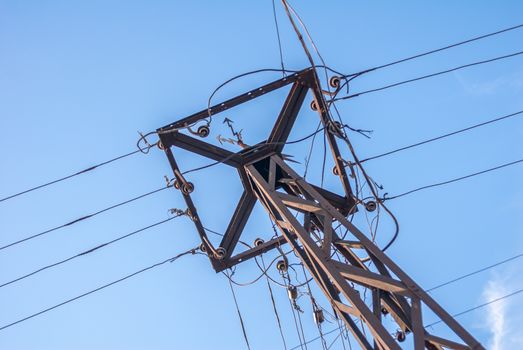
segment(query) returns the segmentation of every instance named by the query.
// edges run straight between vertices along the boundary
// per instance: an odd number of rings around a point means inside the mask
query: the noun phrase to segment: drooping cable
[[[446,50],[466,44],[490,37],[514,30],[518,29],[523,28],[523,24],[519,24],[514,26],[503,29],[472,38],[459,42],[435,49],[394,61],[384,64],[346,75],[343,77],[350,77],[377,70],[405,62],[425,56]]]
[[[138,196],[116,204],[110,206],[92,213],[88,214],[76,219],[63,224],[32,235],[16,241],[10,243],[0,247],[0,250],[2,250],[47,234],[91,218],[108,211],[135,201],[140,199],[154,194],[173,186],[169,184],[168,185],[146,193]]]
[[[287,346],[281,323],[281,322],[278,311],[276,305],[271,285],[270,286],[270,281],[268,277],[265,272],[267,285],[269,292],[272,305],[274,313],[276,318],[279,331],[283,344],[285,350],[287,350]],[[266,270],[265,265],[263,258],[263,256],[260,256],[264,270]]]
[[[0,327],[0,331],[4,330],[18,324],[48,312],[65,305],[99,291],[111,286],[122,282],[132,277],[170,262],[172,263],[181,257],[190,254],[196,254],[196,251],[200,248],[195,247],[177,255],[134,272],[112,282],[106,284],[60,303],[35,313],[10,323],[4,325]]]
[[[509,114],[493,119],[458,130],[435,137],[425,140],[406,146],[402,147],[373,156],[360,160],[360,164],[361,163],[376,159],[396,153],[402,151],[416,147],[439,140],[474,129],[483,126],[487,125],[517,116],[521,116],[523,114],[523,110],[521,110],[516,112]]]
[[[312,308],[314,313],[318,312],[320,309],[316,302],[314,297],[313,297],[309,282],[308,281],[308,277],[306,273],[305,268],[303,264],[300,264],[302,269],[303,274],[306,281],[307,291],[311,302]],[[315,320],[316,325],[321,339],[323,348],[326,349],[327,345],[322,332],[321,323],[322,321],[318,320]]]
[[[4,287],[32,276],[48,269],[58,266],[75,259],[92,253],[100,249],[108,246],[119,241],[147,230],[165,223],[171,220],[185,214],[181,214],[174,216],[139,229],[131,232],[119,237],[104,243],[100,244],[93,248],[86,250],[62,260],[56,262],[42,267],[38,269],[19,277],[4,283],[0,284],[0,288]]]
[[[0,202],[3,202],[30,192],[49,186],[69,179],[92,171],[98,168],[103,166],[136,154],[141,152],[137,149],[136,151],[130,152],[116,157],[97,164],[77,172],[71,174],[48,182],[16,193],[2,198],[0,198]]]
[[[384,90],[402,85],[426,79],[445,74],[453,72],[459,70],[475,66],[489,63],[521,55],[523,54],[523,51],[519,51],[513,53],[488,59],[467,64],[445,70],[430,74],[421,76],[414,78],[390,84],[377,88],[371,89],[356,93],[341,97],[337,97],[329,101],[332,102],[339,101],[361,96],[367,94],[376,92]]]
[[[521,163],[523,162],[523,158],[515,161],[507,163],[491,168],[470,174],[449,180],[420,187],[407,191],[391,197],[387,196],[381,199],[381,201],[386,201],[399,198],[405,196],[409,195],[416,192],[431,188],[445,185],[480,175],[500,169]]]
[[[251,350],[245,327],[244,321],[239,307],[234,289],[233,285],[231,281],[231,276],[226,273],[228,277],[228,280],[231,291],[234,301],[236,309],[240,322],[244,339],[245,342],[248,349]]]
[[[289,296],[288,298],[289,302],[289,306],[290,306],[294,321],[295,327],[298,337],[300,344],[299,346],[292,348],[294,349],[299,347],[303,350],[303,349],[307,349],[306,344],[304,344],[305,340],[305,338],[302,339],[302,335],[300,332],[299,326],[298,325],[298,321],[296,315],[296,311],[294,306]],[[287,282],[286,277],[282,270],[281,274],[282,280],[288,292],[289,290],[289,285]]]

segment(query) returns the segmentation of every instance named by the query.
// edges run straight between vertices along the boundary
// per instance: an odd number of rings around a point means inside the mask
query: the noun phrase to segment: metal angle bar
[[[302,179],[280,158],[274,157],[275,162],[286,172],[297,179],[297,183],[314,197],[330,214],[351,231],[354,236],[364,244],[366,250],[377,258],[391,270],[407,287],[412,293],[419,298],[459,337],[472,349],[484,349],[484,347],[467,331],[447,312],[419,286],[401,269],[360,231],[333,207],[316,191],[308,183]]]
[[[243,103],[251,100],[262,95],[287,85],[293,83],[301,77],[311,71],[311,67],[298,72],[281,79],[272,82],[250,91],[215,105],[208,109],[205,109],[192,115],[158,129],[159,132],[165,131],[171,129],[182,128],[190,126],[199,121]]]
[[[289,241],[295,253],[302,261],[318,284],[319,288],[329,297],[335,302],[341,302],[334,287],[326,274],[311,257],[309,252],[301,248],[296,241],[296,235],[292,234],[289,229],[293,229],[287,222],[283,221],[278,212],[274,212],[269,204],[270,199],[266,198],[266,194],[262,191],[257,191],[257,193],[260,198],[261,202],[266,203],[265,208],[272,217],[279,218],[275,221],[282,232],[285,239]],[[349,313],[337,310],[338,314],[346,323],[360,345],[364,350],[372,350],[372,347],[364,335],[352,319]]]
[[[223,238],[220,244],[226,251],[225,259],[229,258],[232,254],[247,222],[256,202],[256,198],[250,190],[244,190],[244,191],[239,201],[232,218],[227,228]]]
[[[308,91],[309,87],[303,84],[303,80],[299,78],[293,85],[290,91],[279,115],[267,141],[272,144],[275,143],[274,150],[279,153],[284,147],[293,126],[297,118],[300,109]],[[306,74],[311,75],[312,71],[307,71]]]
[[[197,210],[192,200],[191,196],[180,191],[182,194],[191,215],[191,218],[194,223],[202,242],[206,249],[210,260],[212,265],[215,269],[220,266],[220,262],[213,257],[215,249],[209,240],[197,212]],[[176,178],[181,185],[182,179],[179,175],[180,171],[170,148],[165,148],[165,152],[170,164]]]
[[[332,259],[332,264],[337,268],[344,277],[357,283],[361,283],[371,287],[379,288],[379,289],[408,296],[410,294],[406,287],[399,281],[397,281],[389,277],[378,274],[336,261]]]
[[[168,148],[172,146],[175,146],[200,155],[233,167],[240,167],[242,163],[242,156],[211,144],[186,135],[176,131],[177,132],[164,133],[160,133],[159,137],[162,143],[163,147]]]
[[[253,166],[248,166],[247,169],[253,180],[265,195],[271,202],[281,216],[285,218],[291,226],[305,248],[311,252],[311,254],[333,282],[336,286],[351,303],[358,309],[369,328],[375,339],[381,343],[381,345],[392,350],[402,350],[399,346],[367,306],[361,299],[357,292],[351,289],[345,280],[338,271],[327,263],[330,257],[326,256],[323,252],[308,235],[298,221],[273,192],[268,187],[263,178]],[[279,163],[279,157],[273,156],[275,160]]]
[[[439,337],[435,336],[431,334],[425,334],[425,339],[430,342],[450,349],[461,350],[465,350],[470,349],[470,348],[462,344],[458,343]]]

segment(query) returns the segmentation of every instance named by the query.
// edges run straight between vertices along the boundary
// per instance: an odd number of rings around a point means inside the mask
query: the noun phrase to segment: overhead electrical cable
[[[4,325],[0,327],[0,331],[4,330],[18,324],[48,312],[65,305],[99,291],[111,286],[122,282],[132,277],[170,262],[172,263],[181,257],[190,254],[195,254],[199,248],[195,247],[177,255],[134,272],[112,282],[106,284],[60,303],[15,321]]]
[[[497,170],[503,168],[518,164],[523,162],[523,158],[515,161],[507,163],[491,168],[470,174],[460,177],[449,180],[420,187],[413,189],[391,197],[387,196],[381,199],[381,201],[385,201],[395,199],[412,194],[419,191],[431,188],[445,185],[466,179]]]
[[[233,298],[235,305],[237,313],[239,317],[240,322],[243,335],[246,345],[249,350],[251,349],[246,330],[243,318],[239,307],[233,285],[231,281],[231,276],[227,274],[228,278],[229,284]]]
[[[119,237],[104,243],[100,244],[93,248],[86,250],[62,260],[56,262],[45,266],[24,275],[4,283],[0,284],[0,288],[2,288],[9,285],[22,280],[53,267],[55,267],[80,257],[85,256],[107,246],[134,235],[147,230],[165,223],[178,217],[183,214],[180,214],[147,226],[131,232]]]
[[[521,110],[516,112],[509,114],[493,119],[458,130],[445,134],[432,138],[415,143],[407,146],[401,147],[396,149],[363,159],[358,162],[362,163],[376,159],[396,153],[402,151],[416,147],[429,143],[452,136],[458,134],[483,126],[490,124],[510,118],[516,116],[520,116],[523,114],[523,110]]]
[[[437,76],[449,73],[474,66],[479,65],[485,64],[508,58],[514,57],[523,54],[523,51],[519,51],[513,53],[501,56],[495,57],[490,59],[479,61],[445,70],[430,74],[421,76],[387,85],[377,88],[371,89],[356,93],[341,97],[336,97],[328,102],[333,102],[358,97],[363,95],[380,91],[406,84],[418,81]]]
[[[490,37],[494,36],[514,30],[523,28],[523,24],[519,24],[514,26],[499,30],[459,42],[452,44],[411,56],[401,59],[377,66],[363,70],[358,72],[342,76],[344,77],[349,77],[354,76],[388,67],[415,59],[449,49],[473,42]]]
[[[477,274],[499,266],[506,263],[523,257],[523,253],[518,254],[498,262],[476,270],[472,272],[465,274],[425,290],[426,292],[430,292],[443,287],[454,283]],[[457,314],[451,315],[454,317],[470,312],[493,303],[520,293],[523,291],[522,289],[509,294],[499,298],[492,300],[480,305],[466,310]],[[340,329],[336,328],[322,334],[324,336],[328,335],[339,330]],[[318,336],[311,339],[305,343],[311,343],[322,338]],[[424,327],[429,327],[439,323],[442,321],[440,321],[433,323]],[[295,350],[301,346],[299,345],[288,350]]]
[[[476,306],[457,313],[450,315],[453,317],[458,317],[471,312],[482,308],[492,304],[511,297],[519,294],[523,293],[523,289],[520,289],[508,294],[488,301],[482,304]],[[423,327],[428,328],[438,324],[442,322],[441,320],[428,324]],[[324,336],[339,331],[338,327],[324,333]],[[321,338],[317,336],[305,342],[307,345]],[[288,350],[295,350],[300,348],[300,345],[298,345]]]
[[[275,0],[272,0],[273,17],[274,19],[277,38],[279,50],[280,62],[283,76],[285,77],[285,69],[282,49],[281,40],[278,22],[276,10]]]
[[[110,206],[92,213],[73,220],[66,223],[24,238],[10,243],[0,247],[0,251],[5,249],[33,239],[61,229],[75,224],[98,215],[116,208],[122,206],[140,199],[162,191],[173,186],[169,184],[168,185],[146,193],[138,196],[116,204]]]
[[[513,292],[497,298],[488,301],[479,305],[451,315],[453,317],[458,317],[476,310],[480,309],[484,307],[500,301],[516,295],[522,293],[523,293],[523,288]],[[434,322],[424,326],[426,328],[431,327],[442,322],[441,320]]]
[[[97,164],[82,170],[74,173],[51,181],[28,189],[19,192],[5,197],[4,198],[0,198],[0,202],[6,201],[24,194],[46,187],[66,180],[89,172],[103,166],[125,158],[131,156],[135,154],[140,153],[140,150],[135,150],[137,151],[130,152]]]
[[[430,292],[438,289],[448,285],[459,281],[477,274],[491,269],[499,266],[506,263],[513,261],[522,257],[523,257],[523,253],[519,253],[521,254],[518,254],[498,262],[484,267],[466,274],[460,276],[425,290],[426,292]]]

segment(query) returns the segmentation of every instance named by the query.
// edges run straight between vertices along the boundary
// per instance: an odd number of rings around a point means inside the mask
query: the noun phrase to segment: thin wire
[[[287,346],[282,327],[281,322],[278,311],[276,305],[271,285],[270,286],[270,281],[267,275],[266,276],[267,286],[268,288],[274,313],[276,318],[279,330],[280,335],[283,343],[284,349],[287,350]],[[261,256],[262,265],[265,270],[265,264],[263,258],[263,256]]]
[[[140,153],[140,149],[135,151],[124,154],[103,162],[97,164],[82,170],[66,176],[51,181],[16,193],[0,199],[0,202],[6,201],[13,198],[17,197],[30,192],[46,187],[86,173],[108,164],[130,156],[135,154]]]
[[[362,163],[379,158],[393,154],[402,151],[429,143],[467,131],[496,122],[513,117],[521,115],[523,112],[523,110],[516,112],[493,119],[477,124],[458,130],[439,136],[432,138],[416,143],[406,146],[373,156],[360,160],[360,163]]]
[[[170,262],[172,263],[182,256],[189,254],[195,254],[199,247],[196,247],[170,258],[147,267],[125,276],[119,279],[77,296],[55,305],[30,315],[23,318],[0,327],[0,331],[4,330],[15,325],[23,322],[43,314],[67,304],[99,291],[108,287],[124,281],[130,278],[142,273]]]
[[[386,197],[381,199],[381,201],[396,199],[416,192],[427,189],[444,185],[459,181],[473,177],[496,170],[513,165],[523,162],[523,158],[515,161],[507,163],[491,168],[474,173],[446,181],[420,187],[391,197]]]
[[[281,66],[283,77],[285,77],[285,68],[284,64],[282,47],[281,42],[279,27],[277,17],[275,2],[275,0],[272,0],[273,15],[277,37],[278,42],[279,52]]]
[[[523,253],[522,253],[506,259],[491,265],[485,267],[464,275],[458,277],[425,290],[426,292],[430,292],[461,280],[501,265],[519,258],[523,257]],[[456,314],[452,316],[455,317],[461,315],[465,313],[473,311],[477,309],[485,306],[497,301],[504,299],[516,294],[521,293],[523,289],[522,289],[500,298],[487,302],[483,304]],[[332,333],[340,329],[335,328],[327,332],[323,333],[324,336]],[[318,336],[313,338],[305,343],[311,343],[321,338]],[[442,322],[441,320],[428,325],[427,324],[426,328]],[[300,346],[296,346],[288,350],[295,350]]]
[[[488,270],[496,267],[506,263],[520,258],[523,257],[523,253],[520,253],[520,254],[510,257],[506,259],[490,265],[460,276],[448,281],[435,286],[425,290],[426,292],[430,292],[440,288],[456,282],[469,277]]]
[[[4,283],[0,284],[0,288],[2,288],[9,285],[27,278],[43,271],[60,265],[75,259],[89,254],[95,251],[129,237],[139,233],[160,225],[172,220],[181,215],[177,215],[142,228],[129,233],[97,246],[67,258],[40,268],[34,271]]]
[[[10,247],[33,239],[47,234],[69,226],[70,226],[108,211],[124,205],[140,199],[159,192],[173,186],[168,184],[168,186],[160,188],[138,196],[125,201],[121,202],[87,215],[81,217],[61,225],[49,229],[19,240],[0,247],[0,251]]]
[[[514,26],[500,30],[469,39],[456,43],[439,48],[428,51],[405,58],[401,59],[388,63],[377,66],[358,72],[346,75],[343,77],[348,77],[358,75],[387,67],[398,64],[418,58],[435,53],[449,49],[469,43],[483,39],[517,29],[522,28],[523,24],[518,25]]]
[[[239,318],[241,326],[244,339],[246,343],[248,349],[250,350],[250,346],[245,327],[242,315],[240,311],[236,296],[234,290],[233,284],[232,284],[230,276],[227,277],[229,277],[228,279],[231,291],[234,301]]]
[[[300,344],[299,348],[304,349],[304,344],[302,343],[306,340],[304,338],[302,342],[302,338],[300,334],[300,333],[296,316],[295,312],[296,312],[292,303],[290,297],[288,297],[289,304],[293,315],[294,323]],[[281,273],[281,276],[284,283],[287,289],[289,288],[288,284],[283,273]],[[298,348],[298,346],[297,346],[292,349]]]
[[[387,85],[381,87],[368,90],[342,97],[338,97],[330,100],[332,102],[349,99],[367,94],[384,90],[395,87],[401,85],[414,82],[433,77],[445,74],[462,69],[478,65],[489,63],[500,60],[509,58],[523,54],[523,50],[510,54],[472,63],[456,67],[449,69],[426,75],[402,81]]]
[[[523,289],[520,289],[513,292],[498,298],[488,301],[484,303],[452,315],[452,317],[457,317],[471,312],[489,305],[508,298],[516,295],[523,292]],[[444,321],[440,320],[435,322],[434,322],[424,326],[426,328],[431,327]]]

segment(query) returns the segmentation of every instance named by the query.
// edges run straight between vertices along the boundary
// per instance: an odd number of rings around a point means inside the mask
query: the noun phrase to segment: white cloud
[[[523,308],[523,303],[517,295],[512,298],[508,298],[492,303],[486,307],[486,316],[485,325],[491,334],[491,337],[487,348],[493,350],[506,350],[523,349],[523,327],[520,326],[523,319],[521,312]],[[504,296],[517,289],[517,285],[512,288],[512,280],[513,274],[507,274],[503,277],[494,274],[485,287],[483,294],[484,303]]]

